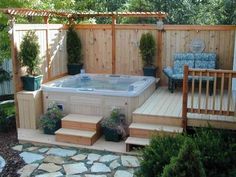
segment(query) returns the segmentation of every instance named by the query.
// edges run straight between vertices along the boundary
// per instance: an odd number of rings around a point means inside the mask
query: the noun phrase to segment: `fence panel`
[[[8,81],[4,81],[3,83],[0,83],[0,95],[6,95],[13,94],[14,92],[13,87],[13,83],[12,79]],[[12,60],[5,60],[2,65],[2,68],[8,72],[10,72],[11,74],[12,70]]]

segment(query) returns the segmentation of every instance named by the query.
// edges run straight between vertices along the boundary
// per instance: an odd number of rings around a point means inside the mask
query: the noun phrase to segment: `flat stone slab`
[[[115,174],[114,173],[114,177],[133,177],[133,174],[123,170],[117,170]]]
[[[17,151],[22,151],[23,147],[23,145],[17,145],[11,148],[14,150]]]
[[[50,149],[48,148],[41,148],[38,150],[40,153],[44,153],[48,151]]]
[[[0,173],[1,173],[3,169],[6,164],[5,159],[4,161],[3,157],[0,156]]]
[[[41,164],[38,168],[38,169],[46,171],[52,173],[52,172],[56,172],[60,170],[62,167],[54,164],[55,163],[45,163]]]
[[[81,161],[86,159],[87,157],[87,155],[83,154],[80,154],[76,155],[70,158],[76,161]]]
[[[52,155],[60,156],[63,157],[74,156],[76,154],[76,150],[71,150],[59,148],[50,148],[48,152],[47,153],[47,154]]]
[[[94,173],[98,173],[102,172],[103,173],[111,172],[111,169],[104,164],[102,163],[94,163],[92,167],[91,168],[91,172]]]
[[[114,160],[110,165],[109,167],[112,169],[115,169],[121,166],[121,164],[117,161],[119,160]]]
[[[26,177],[31,176],[31,175],[34,171],[39,165],[38,163],[33,163],[35,164],[29,164],[25,166],[16,172],[19,174],[20,174],[21,177]]]
[[[91,153],[87,155],[89,156],[87,158],[88,160],[93,162],[94,161],[98,161],[101,156],[102,155]]]
[[[44,160],[44,162],[52,163],[61,165],[62,164],[64,163],[64,159],[62,157],[54,156],[47,156]]]
[[[60,177],[64,175],[60,172],[54,172],[52,173],[46,173],[39,175],[34,176],[36,177]]]
[[[102,162],[109,162],[119,158],[119,156],[115,155],[105,155],[101,157],[99,161]]]
[[[96,175],[90,174],[86,174],[85,177],[107,177],[107,175]]]
[[[23,152],[20,154],[20,158],[21,156],[25,162],[25,163],[29,164],[34,162],[37,161],[44,159],[44,156],[39,154],[28,152]]]
[[[88,170],[84,163],[77,163],[73,164],[69,164],[63,165],[63,167],[66,173],[66,175],[80,174],[88,171]]]
[[[140,165],[140,163],[137,157],[133,156],[121,156],[121,161],[123,166],[128,167],[139,167]]]
[[[38,147],[32,146],[34,147],[30,147],[25,150],[30,151],[34,151],[40,148]]]

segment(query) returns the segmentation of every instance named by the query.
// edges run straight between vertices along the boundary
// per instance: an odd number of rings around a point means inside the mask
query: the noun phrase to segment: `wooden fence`
[[[13,88],[13,84],[12,80],[8,80],[10,81],[4,81],[4,82],[0,84],[0,95],[6,95],[13,94],[14,92]],[[7,72],[12,73],[12,60],[5,60],[2,64],[2,68],[7,71]]]
[[[204,52],[216,52],[217,56],[217,66],[221,69],[232,69],[233,67],[234,41],[236,26],[191,26],[169,25],[164,25],[164,30],[158,30],[155,25],[116,25],[114,30],[111,25],[76,25],[77,32],[81,39],[83,56],[86,71],[92,73],[114,73],[121,74],[142,75],[142,63],[139,51],[139,43],[142,33],[150,31],[156,39],[157,46],[155,58],[155,64],[159,69],[157,76],[161,78],[161,83],[166,85],[166,79],[161,70],[166,66],[172,66],[173,60],[173,54],[177,52],[188,52],[190,43],[194,39],[202,39],[206,45]],[[35,30],[39,38],[42,61],[41,66],[42,73],[44,76],[44,82],[60,77],[66,74],[67,71],[66,66],[67,62],[66,45],[66,25],[44,24],[15,24],[13,27],[13,51],[15,51],[13,55],[16,68],[15,69],[15,78],[19,84],[16,89],[18,92],[21,88],[19,76],[21,76],[23,72],[17,60],[17,51],[23,36],[27,30]]]

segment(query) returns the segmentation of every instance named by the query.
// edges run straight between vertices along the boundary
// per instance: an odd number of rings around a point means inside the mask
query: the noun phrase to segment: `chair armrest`
[[[173,68],[172,68],[168,66],[164,68],[163,71],[166,76],[170,78],[172,77],[173,73]]]

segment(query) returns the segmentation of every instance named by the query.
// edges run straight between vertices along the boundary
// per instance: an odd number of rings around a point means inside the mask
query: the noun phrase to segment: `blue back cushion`
[[[185,65],[187,64],[190,68],[193,68],[194,66],[194,57],[193,53],[176,53],[174,56],[174,63],[173,70],[174,74],[183,74],[184,66]]]
[[[214,53],[196,53],[194,54],[195,62],[195,66],[194,66],[195,68],[204,69],[215,69],[216,67],[216,54]]]

